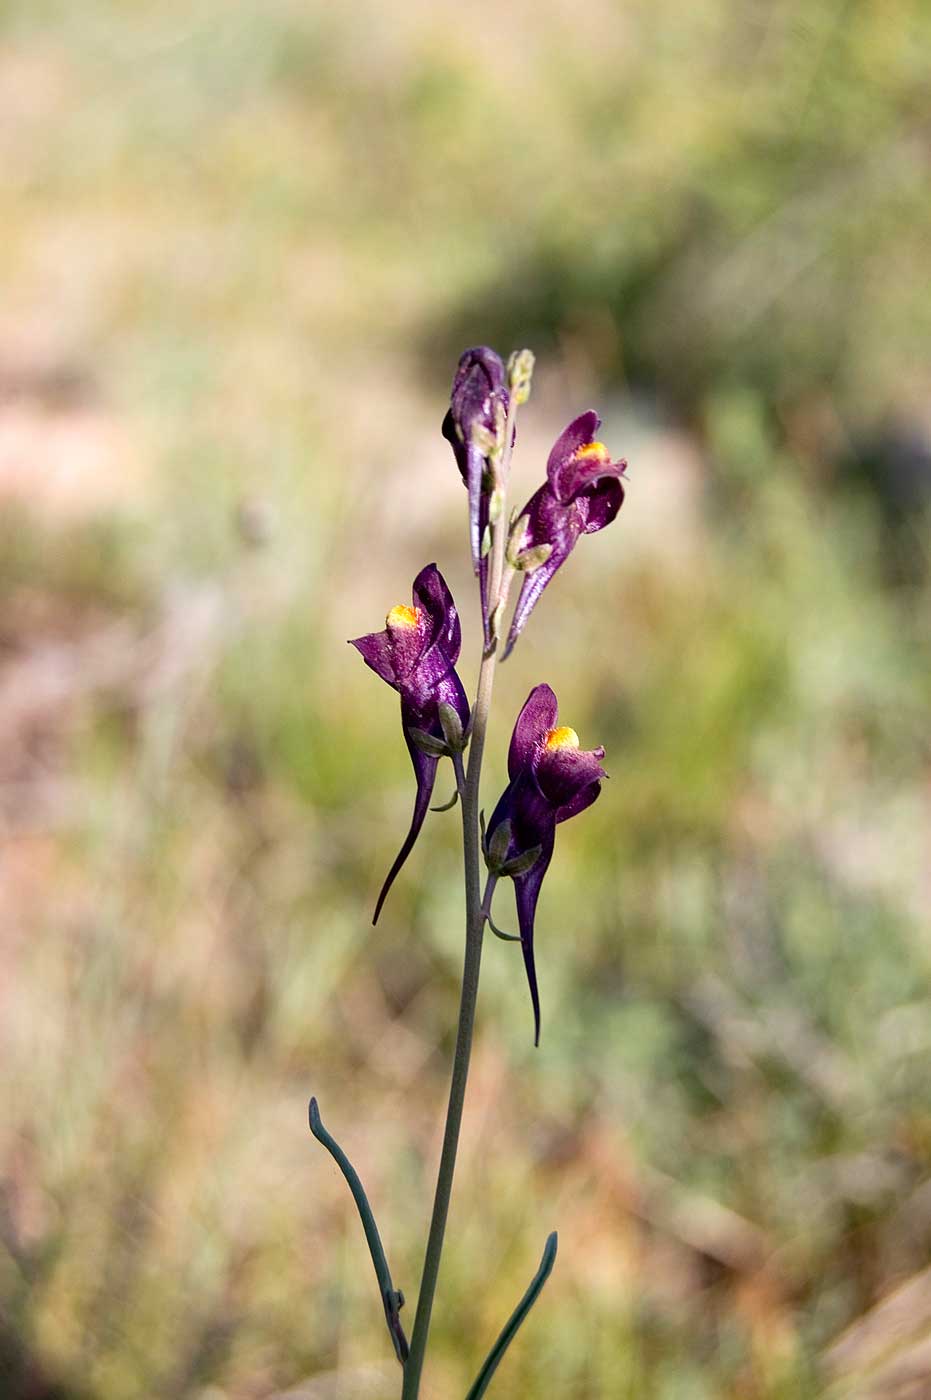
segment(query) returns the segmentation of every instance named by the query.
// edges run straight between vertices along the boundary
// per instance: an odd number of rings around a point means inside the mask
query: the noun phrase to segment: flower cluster
[[[508,657],[541,596],[582,535],[598,532],[614,520],[624,500],[625,461],[613,459],[597,435],[602,421],[593,410],[579,415],[559,436],[548,457],[545,480],[510,523],[502,517],[508,465],[514,441],[513,411],[528,398],[532,357],[525,351],[507,364],[489,347],[474,347],[461,355],[442,428],[468,492],[469,535],[472,566],[480,581],[485,661],[494,655],[502,634],[501,619],[514,575],[522,579],[502,659]],[[513,878],[522,950],[533,1004],[536,1042],[540,1032],[540,1009],[534,955],[534,921],[541,884],[552,859],[557,825],[589,807],[600,794],[604,749],[582,750],[574,729],[559,725],[556,696],[548,685],[538,685],[530,692],[514,727],[508,759],[509,782],[489,821],[484,846],[491,891],[502,876]],[[470,707],[456,670],[461,644],[459,617],[449,589],[435,564],[428,565],[414,581],[411,607],[401,603],[388,612],[385,629],[353,640],[368,666],[400,694],[402,728],[415,773],[416,792],[412,824],[379,894],[374,916],[376,921],[389,889],[415,843],[428,809],[440,758],[448,754],[456,766],[458,795],[464,798],[465,775],[461,756],[469,737]],[[496,556],[491,553],[494,531],[506,531]],[[481,913],[490,923],[491,911],[483,901]]]

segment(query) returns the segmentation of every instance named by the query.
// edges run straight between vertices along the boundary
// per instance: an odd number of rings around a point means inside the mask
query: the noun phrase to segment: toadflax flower
[[[534,917],[540,889],[553,853],[556,825],[583,811],[597,799],[605,772],[601,766],[603,746],[587,752],[580,748],[578,735],[570,727],[558,725],[558,704],[553,690],[544,683],[532,689],[515,723],[508,755],[509,784],[494,810],[486,832],[486,850],[492,876],[511,875],[514,882],[521,942],[535,1018],[535,1044],[539,1044],[540,1010],[534,958]]]
[[[520,514],[509,549],[509,561],[526,571],[512,620],[503,660],[508,656],[544,589],[568,556],[582,533],[596,533],[614,520],[625,497],[621,478],[627,466],[624,460],[612,461],[605,445],[595,439],[602,419],[592,410],[576,418],[559,437],[548,457],[546,483],[535,493]]]
[[[499,355],[489,347],[479,346],[467,350],[461,355],[452,386],[450,407],[442,423],[442,434],[450,442],[462,479],[468,490],[470,542],[474,572],[479,576],[486,643],[489,639],[487,596],[487,558],[483,556],[483,538],[489,522],[490,498],[493,485],[489,478],[489,456],[497,444],[499,432],[506,418],[509,401],[507,373]]]
[[[381,889],[372,923],[376,922],[391,885],[413,847],[428,809],[440,756],[448,750],[449,719],[444,726],[443,713],[458,720],[458,736],[467,731],[470,714],[465,691],[454,668],[461,649],[461,629],[457,609],[447,585],[436,564],[428,564],[415,578],[412,589],[412,606],[398,604],[387,614],[385,630],[350,640],[371,669],[400,693],[402,727],[416,777],[416,797],[410,829]]]

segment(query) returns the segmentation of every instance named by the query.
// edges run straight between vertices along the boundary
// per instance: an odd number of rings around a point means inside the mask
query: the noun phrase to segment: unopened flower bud
[[[530,396],[535,357],[529,349],[524,349],[518,352],[513,352],[509,358],[508,365],[509,384],[516,404],[521,405],[527,402]]]
[[[465,351],[460,358],[452,388],[450,406],[442,425],[443,436],[450,442],[460,473],[469,493],[469,517],[470,539],[474,573],[480,574],[480,543],[485,517],[484,494],[493,487],[494,463],[500,454],[503,442],[503,424],[506,420],[508,395],[506,370],[500,358],[490,347],[478,346]]]

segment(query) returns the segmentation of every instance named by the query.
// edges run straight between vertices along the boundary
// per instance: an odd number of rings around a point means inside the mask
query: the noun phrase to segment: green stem
[[[482,761],[494,681],[498,639],[494,636],[483,654],[473,710],[472,730],[462,801],[466,926],[464,965],[457,1034],[444,1136],[417,1308],[403,1380],[402,1400],[418,1400],[422,1373],[450,1203],[471,1052],[483,941],[484,915],[481,908],[480,874],[482,861],[479,827],[479,791]],[[490,615],[494,615],[500,596],[508,528],[506,499],[493,530],[488,593]],[[512,394],[507,417],[500,473],[501,490],[506,494],[511,452],[515,406]]]

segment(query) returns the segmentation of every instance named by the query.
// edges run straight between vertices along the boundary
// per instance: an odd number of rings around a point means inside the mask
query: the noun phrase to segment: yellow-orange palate
[[[386,626],[390,629],[408,629],[416,627],[419,621],[420,615],[419,609],[403,604],[396,604],[388,613],[386,619]]]
[[[548,731],[545,738],[545,745],[547,749],[560,749],[565,748],[578,749],[580,745],[580,740],[575,730],[567,726],[560,726]]]

